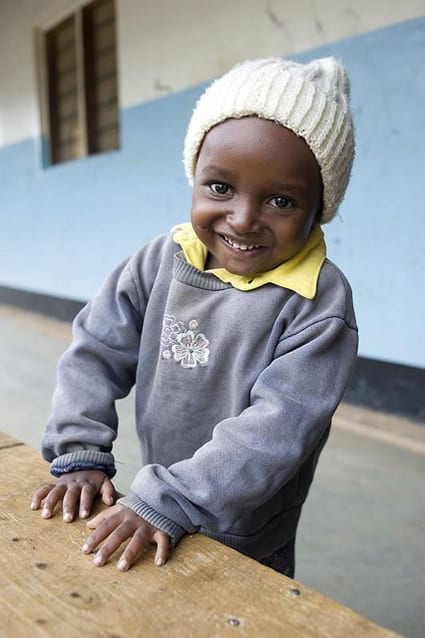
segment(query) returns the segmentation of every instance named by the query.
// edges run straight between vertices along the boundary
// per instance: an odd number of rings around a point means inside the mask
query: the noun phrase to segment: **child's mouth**
[[[222,237],[226,244],[237,250],[244,252],[260,249],[260,245],[256,244],[243,244],[232,239],[226,235],[222,235]]]

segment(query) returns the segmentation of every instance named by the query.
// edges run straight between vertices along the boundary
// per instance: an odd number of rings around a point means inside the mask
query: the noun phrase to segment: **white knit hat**
[[[281,124],[306,140],[320,167],[323,184],[323,212],[320,223],[329,222],[334,216],[346,190],[354,156],[353,124],[349,104],[349,82],[344,67],[333,57],[327,57],[304,64],[273,58],[242,62],[211,84],[198,101],[189,124],[184,146],[184,163],[187,177],[192,186],[198,156],[204,137],[211,128],[229,118],[238,118],[255,115]]]

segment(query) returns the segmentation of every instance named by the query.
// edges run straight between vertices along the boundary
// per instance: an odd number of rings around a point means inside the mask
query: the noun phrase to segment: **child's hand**
[[[88,538],[82,549],[83,553],[90,553],[103,541],[105,541],[97,552],[93,561],[96,566],[103,566],[124,541],[131,539],[118,562],[117,568],[125,572],[135,563],[142,550],[152,543],[157,545],[155,557],[155,564],[159,566],[166,562],[170,554],[170,537],[165,533],[154,527],[130,509],[119,504],[100,513],[93,519],[87,523],[88,528],[95,530]]]
[[[63,500],[63,522],[71,522],[78,514],[82,518],[87,518],[90,514],[97,495],[101,495],[103,503],[111,506],[115,501],[116,496],[114,486],[104,472],[97,470],[83,470],[62,475],[56,483],[45,484],[35,492],[31,504],[31,509],[38,510],[44,500],[41,514],[42,518],[52,518],[56,505]]]

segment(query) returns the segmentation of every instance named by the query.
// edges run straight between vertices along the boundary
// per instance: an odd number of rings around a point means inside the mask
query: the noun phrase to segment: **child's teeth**
[[[228,243],[233,247],[242,251],[251,250],[257,247],[258,246],[252,245],[242,245],[232,240],[228,237],[224,236],[225,241]]]

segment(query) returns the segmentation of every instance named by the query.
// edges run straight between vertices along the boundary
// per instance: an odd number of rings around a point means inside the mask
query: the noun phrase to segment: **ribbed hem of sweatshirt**
[[[129,495],[118,500],[117,503],[129,508],[149,523],[170,536],[173,548],[186,532],[182,527],[156,511],[152,507],[135,495]]]
[[[102,471],[111,479],[116,473],[114,458],[112,454],[95,450],[80,450],[73,452],[67,453],[60,456],[53,460],[50,467],[50,473],[54,476],[58,477],[67,473],[86,470],[98,470]]]

